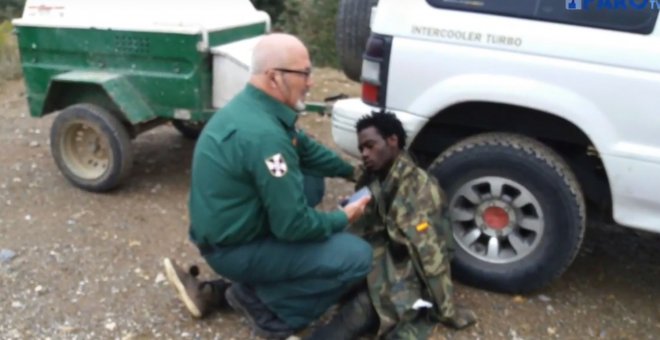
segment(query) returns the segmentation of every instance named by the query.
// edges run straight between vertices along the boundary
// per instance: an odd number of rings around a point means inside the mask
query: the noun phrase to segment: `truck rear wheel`
[[[77,104],[66,108],[55,118],[50,132],[51,151],[58,167],[65,177],[74,185],[87,191],[98,192],[108,191],[118,186],[121,182],[131,171],[133,160],[133,154],[129,135],[125,128],[119,120],[105,109],[91,104]]]
[[[454,275],[461,281],[477,287],[500,292],[515,293],[528,293],[544,286],[561,275],[574,259],[582,242],[585,229],[585,205],[582,193],[575,176],[561,157],[548,147],[533,139],[520,135],[500,133],[489,133],[468,138],[449,148],[429,167],[429,172],[437,177],[448,198],[448,212],[451,220],[455,247],[455,256],[452,263]]]
[[[337,53],[343,70],[346,76],[353,81],[360,81],[362,64],[362,56],[364,52],[367,40],[370,34],[370,28],[371,8],[377,5],[378,0],[340,0],[339,9],[336,21],[336,31],[335,36]]]

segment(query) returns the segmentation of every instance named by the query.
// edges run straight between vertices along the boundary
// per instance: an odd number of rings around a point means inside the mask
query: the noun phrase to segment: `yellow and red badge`
[[[419,232],[423,232],[427,230],[429,226],[430,226],[428,222],[424,221],[416,226],[416,230]]]

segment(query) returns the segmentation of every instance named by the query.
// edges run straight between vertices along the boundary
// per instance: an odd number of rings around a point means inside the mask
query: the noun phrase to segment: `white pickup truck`
[[[455,277],[469,284],[501,292],[528,292],[541,288],[562,274],[575,258],[584,237],[586,218],[601,217],[627,227],[660,233],[660,100],[657,93],[660,88],[660,32],[657,28],[656,1],[610,1],[502,0],[380,0],[371,13],[371,33],[364,51],[361,71],[362,97],[338,101],[333,108],[333,134],[335,142],[346,151],[358,157],[355,123],[361,116],[375,110],[393,111],[403,123],[408,135],[408,149],[427,170],[437,177],[447,195],[456,249],[453,265]],[[343,0],[344,9],[360,0]]]

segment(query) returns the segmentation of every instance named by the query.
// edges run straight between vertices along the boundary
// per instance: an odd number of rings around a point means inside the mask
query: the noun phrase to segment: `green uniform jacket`
[[[317,176],[352,178],[354,168],[335,154],[295,128],[297,113],[250,84],[210,119],[196,144],[193,160],[189,207],[191,223],[190,236],[196,244],[228,246],[248,242],[257,238],[269,236],[288,241],[320,240],[344,228],[348,223],[346,214],[342,211],[320,212],[308,207],[303,188],[303,173]]]
[[[365,239],[371,243],[374,249],[374,267],[367,279],[370,296],[380,319],[379,335],[396,332],[395,338],[424,339],[433,327],[422,327],[423,322],[415,326],[415,322],[420,310],[427,308],[432,321],[443,321],[454,316],[454,309],[450,272],[449,255],[452,237],[449,228],[448,221],[443,214],[444,204],[444,194],[434,178],[415,165],[407,154],[402,153],[394,163],[387,177],[382,182],[366,172],[357,182],[358,187],[368,185],[372,193],[372,200],[367,207],[363,216],[351,226],[351,230],[363,235]]]

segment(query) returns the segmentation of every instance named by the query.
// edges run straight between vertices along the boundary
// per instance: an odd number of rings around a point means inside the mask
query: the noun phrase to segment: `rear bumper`
[[[369,114],[374,111],[379,111],[379,108],[364,104],[360,98],[349,98],[351,99],[339,100],[333,105],[332,112],[332,133],[334,142],[344,151],[355,157],[359,157],[359,153],[357,145],[356,123],[362,117]],[[402,123],[407,135],[407,146],[409,145],[428,120],[402,111],[386,110],[395,114]]]

